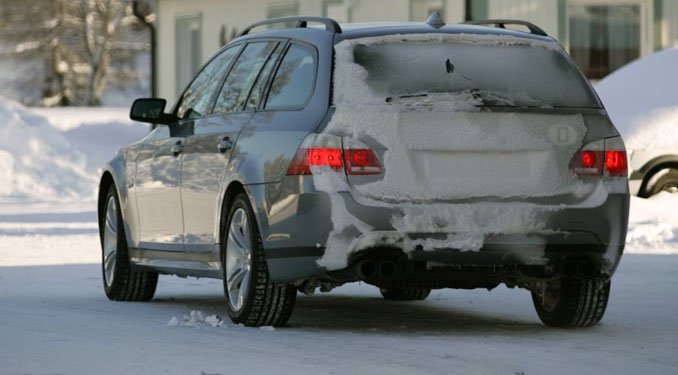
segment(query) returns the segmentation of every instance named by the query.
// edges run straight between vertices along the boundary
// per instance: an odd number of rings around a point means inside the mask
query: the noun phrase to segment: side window
[[[276,65],[278,58],[282,53],[284,49],[280,45],[271,55],[266,62],[255,82],[253,86],[246,105],[246,110],[252,111],[257,109],[262,98],[265,92],[266,86],[268,82],[268,79]]]
[[[316,70],[316,60],[314,51],[309,48],[294,44],[289,49],[283,59],[272,82],[266,102],[265,109],[299,108],[304,106],[312,94],[315,82]]]
[[[237,55],[240,50],[240,46],[234,46],[224,51],[207,64],[201,72],[196,77],[185,92],[183,94],[177,107],[177,116],[181,119],[197,118],[206,115],[210,107],[213,95],[232,61]]]
[[[239,111],[243,109],[251,88],[258,75],[262,67],[277,45],[277,42],[257,42],[248,44],[234,65],[227,77],[219,94],[214,108],[212,112],[221,114],[230,112]]]

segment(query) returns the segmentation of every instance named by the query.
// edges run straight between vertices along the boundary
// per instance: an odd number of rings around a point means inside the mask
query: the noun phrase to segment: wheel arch
[[[678,170],[678,155],[663,155],[653,159],[644,164],[639,170],[633,172],[630,179],[638,179],[642,178],[642,182],[638,191],[638,196],[646,199],[649,195],[651,187],[651,182],[654,176],[661,171],[667,169],[674,169]]]
[[[265,213],[261,212],[262,207],[260,203],[263,199],[264,184],[246,185],[239,181],[232,181],[225,190],[221,203],[218,225],[218,242],[221,244],[225,232],[228,219],[228,215],[231,205],[235,198],[240,193],[245,194],[254,213],[254,217],[260,237],[263,241],[265,231],[263,229],[267,223],[267,219]],[[223,251],[223,247],[220,246],[220,251]]]
[[[99,184],[98,192],[97,209],[98,226],[99,228],[100,240],[102,240],[103,223],[105,212],[106,198],[109,190],[111,186],[116,186],[113,176],[107,169],[102,175]]]

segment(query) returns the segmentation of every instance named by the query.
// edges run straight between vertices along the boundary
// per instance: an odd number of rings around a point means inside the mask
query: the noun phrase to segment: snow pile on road
[[[0,117],[4,120],[0,122],[0,198],[13,198],[43,200],[57,199],[61,200],[78,199],[93,196],[96,179],[85,170],[86,160],[83,154],[75,150],[62,134],[51,125],[47,119],[10,100],[0,97]]]
[[[179,326],[184,327],[194,327],[198,328],[202,326],[209,326],[214,328],[223,326],[225,323],[223,319],[216,315],[205,315],[202,311],[198,310],[192,310],[189,315],[183,315],[182,319],[180,319],[175,316],[171,318],[167,324],[168,327],[175,327]]]
[[[631,63],[616,71],[598,83],[595,87],[613,122],[624,138],[628,149],[675,149],[678,136],[678,76],[675,71],[678,66],[678,48],[670,48]]]
[[[221,327],[225,328],[234,327],[246,327],[242,324],[234,325],[228,319],[228,322],[218,315],[207,315],[199,310],[191,310],[189,315],[184,314],[181,319],[175,316],[171,317],[166,326],[169,327],[190,327],[194,328],[209,327],[216,328]],[[258,330],[265,331],[275,331],[275,327],[271,326],[261,326]]]

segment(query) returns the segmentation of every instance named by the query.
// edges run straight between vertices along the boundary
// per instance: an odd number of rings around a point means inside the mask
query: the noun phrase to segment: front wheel
[[[226,229],[222,242],[222,258],[223,280],[228,313],[233,323],[241,323],[247,326],[283,326],[290,318],[296,298],[296,287],[284,284],[275,284],[270,281],[265,255],[253,212],[245,195],[241,193],[234,200],[230,208]]]
[[[532,297],[535,308],[539,317],[545,325],[557,327],[586,327],[596,325],[602,318],[605,312],[608,301],[611,285],[610,281],[567,279],[562,279],[558,281],[546,283],[539,292],[532,291]]]
[[[102,248],[102,272],[105,294],[110,300],[123,301],[147,301],[153,298],[157,286],[158,274],[151,271],[133,270],[129,260],[128,246],[124,229],[124,224],[117,193],[113,184],[109,189],[105,200],[106,204],[101,219],[101,228],[100,232]]]

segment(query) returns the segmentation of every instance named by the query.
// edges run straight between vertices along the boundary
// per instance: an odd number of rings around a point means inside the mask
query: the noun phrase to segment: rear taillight
[[[626,152],[621,150],[606,150],[605,155],[605,167],[607,170],[609,175],[615,177],[622,176],[626,176],[628,172],[627,157]]]
[[[368,175],[381,174],[382,170],[381,164],[375,152],[360,142],[352,141],[350,146],[348,145],[341,147],[342,143],[341,138],[328,135],[318,136],[314,134],[305,140],[297,151],[288,169],[288,175],[304,175],[311,174],[312,167],[327,168],[336,171],[345,171],[346,174],[353,175]]]
[[[625,152],[623,144],[620,137],[615,137],[590,143],[583,147],[573,161],[572,168],[575,173],[580,176],[599,176],[622,177],[627,175],[628,171],[626,151]]]
[[[344,157],[346,165],[346,172],[350,175],[366,175],[381,174],[381,165],[374,151],[368,148],[362,149],[344,149]]]

